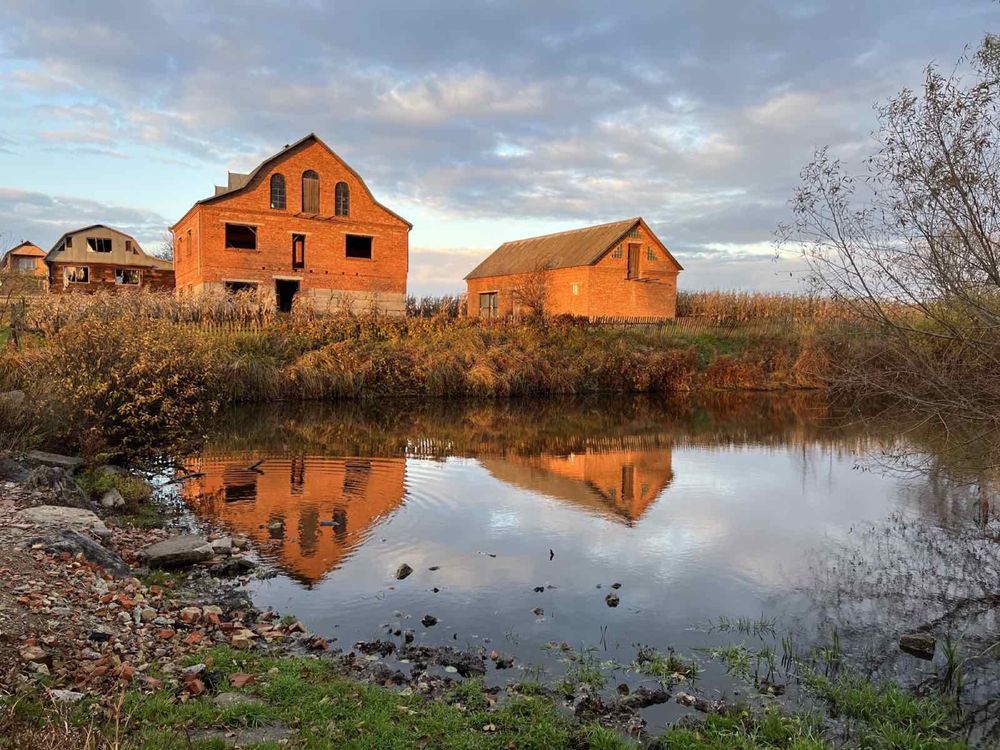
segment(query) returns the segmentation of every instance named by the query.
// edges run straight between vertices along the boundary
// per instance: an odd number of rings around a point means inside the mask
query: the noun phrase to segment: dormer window
[[[273,174],[270,179],[270,205],[271,209],[282,210],[286,209],[286,185],[284,176],[281,174]]]
[[[112,241],[110,238],[88,237],[87,240],[88,250],[97,253],[112,253]]]
[[[302,213],[317,214],[320,212],[320,183],[319,176],[314,170],[306,170],[302,176]]]
[[[346,182],[341,181],[336,184],[335,189],[335,215],[345,217],[349,216],[350,210],[350,192],[349,187]]]

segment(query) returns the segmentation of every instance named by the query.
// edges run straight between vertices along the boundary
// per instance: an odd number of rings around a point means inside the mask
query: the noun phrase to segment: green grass
[[[684,660],[671,650],[665,654],[649,647],[640,647],[632,667],[637,671],[650,676],[674,682],[685,679],[692,679],[696,677],[698,672],[698,666],[695,662]]]
[[[236,729],[280,725],[294,729],[295,737],[284,747],[317,750],[334,747],[349,750],[408,750],[413,747],[452,750],[623,750],[636,746],[609,728],[575,724],[565,711],[543,695],[545,690],[511,692],[493,710],[482,680],[470,680],[457,684],[441,701],[360,683],[340,672],[335,661],[327,659],[272,657],[220,647],[189,656],[190,663],[210,660],[223,691],[232,672],[255,674],[257,682],[242,689],[260,702],[222,709],[206,696],[179,702],[170,690],[153,693],[125,692],[118,712],[101,720],[91,699],[59,712],[36,693],[0,700],[0,747],[27,748],[66,735],[65,727],[94,730],[112,737],[116,720],[123,723],[123,750],[204,750],[221,747],[220,741],[191,742],[189,732],[200,729]],[[845,747],[873,750],[958,750],[966,746],[954,738],[948,708],[929,700],[915,698],[894,686],[877,686],[857,677],[826,678],[809,674],[808,685],[837,721],[828,725],[820,715],[792,713],[775,706],[760,710],[737,705],[726,712],[681,721],[647,746],[664,750],[822,750]],[[110,750],[111,744],[97,744],[92,750]]]

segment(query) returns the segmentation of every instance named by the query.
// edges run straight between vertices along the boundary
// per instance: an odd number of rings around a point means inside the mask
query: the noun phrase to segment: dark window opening
[[[306,239],[305,235],[299,234],[292,234],[292,269],[303,269],[305,266],[305,247]]]
[[[318,214],[320,211],[320,183],[319,176],[314,170],[308,170],[302,174],[302,213]]]
[[[116,269],[115,274],[115,283],[119,285],[136,285],[140,284],[141,275],[139,269]]]
[[[257,242],[256,227],[252,226],[237,224],[231,224],[227,223],[225,226],[225,245],[226,249],[257,250]]]
[[[89,283],[89,267],[70,266],[65,268],[65,278],[68,283]]]
[[[338,182],[335,187],[335,216],[348,216],[350,211],[350,195],[349,186],[344,182]]]
[[[255,282],[228,281],[224,282],[225,292],[233,294],[257,290],[258,284]]]
[[[286,186],[284,176],[280,174],[273,174],[270,180],[270,208],[282,210],[286,208]]]
[[[490,292],[488,293],[480,293],[479,298],[479,303],[480,317],[489,318],[493,318],[497,317],[498,311],[498,292]]]
[[[126,240],[125,243],[125,249],[126,253],[132,253],[133,251],[133,244],[131,240]]]
[[[192,230],[188,229],[186,235],[186,240],[185,244],[186,250],[187,255],[190,256],[192,252]]]
[[[67,236],[65,242],[65,247],[68,248],[72,247],[72,236]]]
[[[280,312],[288,313],[292,311],[294,300],[300,288],[300,282],[297,280],[276,279],[275,284],[275,292],[277,307]]]
[[[112,240],[109,238],[100,238],[88,237],[87,240],[88,250],[99,253],[112,253]]]
[[[350,235],[346,235],[346,257],[358,259],[372,259],[372,237],[368,236]]]

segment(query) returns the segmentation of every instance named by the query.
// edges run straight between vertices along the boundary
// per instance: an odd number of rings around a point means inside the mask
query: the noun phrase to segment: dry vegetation
[[[481,320],[452,317],[447,307],[431,317],[389,317],[371,312],[316,316],[303,309],[282,317],[272,314],[268,299],[250,295],[177,301],[168,295],[144,291],[46,299],[29,306],[19,348],[11,346],[0,360],[0,387],[25,390],[45,436],[64,446],[92,454],[116,453],[142,457],[164,448],[166,439],[195,439],[220,405],[233,402],[412,396],[495,397],[557,393],[682,391],[698,388],[779,388],[816,386],[824,358],[808,337],[784,325],[775,330],[716,330],[709,326],[593,327],[572,319]]]
[[[853,314],[849,306],[829,298],[803,295],[734,291],[682,292],[677,294],[677,314],[679,318],[694,318],[716,325],[729,325],[766,322],[806,322],[810,323],[849,320]]]

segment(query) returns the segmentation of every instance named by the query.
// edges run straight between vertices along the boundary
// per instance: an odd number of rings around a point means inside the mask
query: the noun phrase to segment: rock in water
[[[605,599],[607,606],[614,608],[618,606],[620,602],[619,596],[614,593],[609,593]]]
[[[43,549],[50,553],[68,553],[72,555],[82,554],[87,560],[102,567],[108,572],[117,577],[125,577],[131,574],[131,570],[120,556],[98,544],[86,535],[72,529],[62,529],[43,536],[32,539],[29,543],[30,547]]]
[[[899,648],[903,651],[919,658],[927,660],[933,659],[936,643],[936,639],[928,633],[922,632],[915,632],[902,635],[899,642]]]
[[[90,511],[81,508],[58,506],[44,505],[21,510],[17,515],[20,520],[40,526],[91,532],[104,541],[110,538],[110,531],[100,518]]]
[[[211,545],[205,538],[194,535],[181,535],[148,546],[139,551],[139,555],[146,560],[147,564],[152,568],[169,568],[182,567],[211,559],[214,555],[214,551]]]
[[[402,580],[408,577],[413,571],[412,567],[405,563],[398,567],[395,576],[397,580]]]
[[[424,627],[431,627],[437,624],[438,620],[435,616],[428,614],[422,618],[421,622]]]

